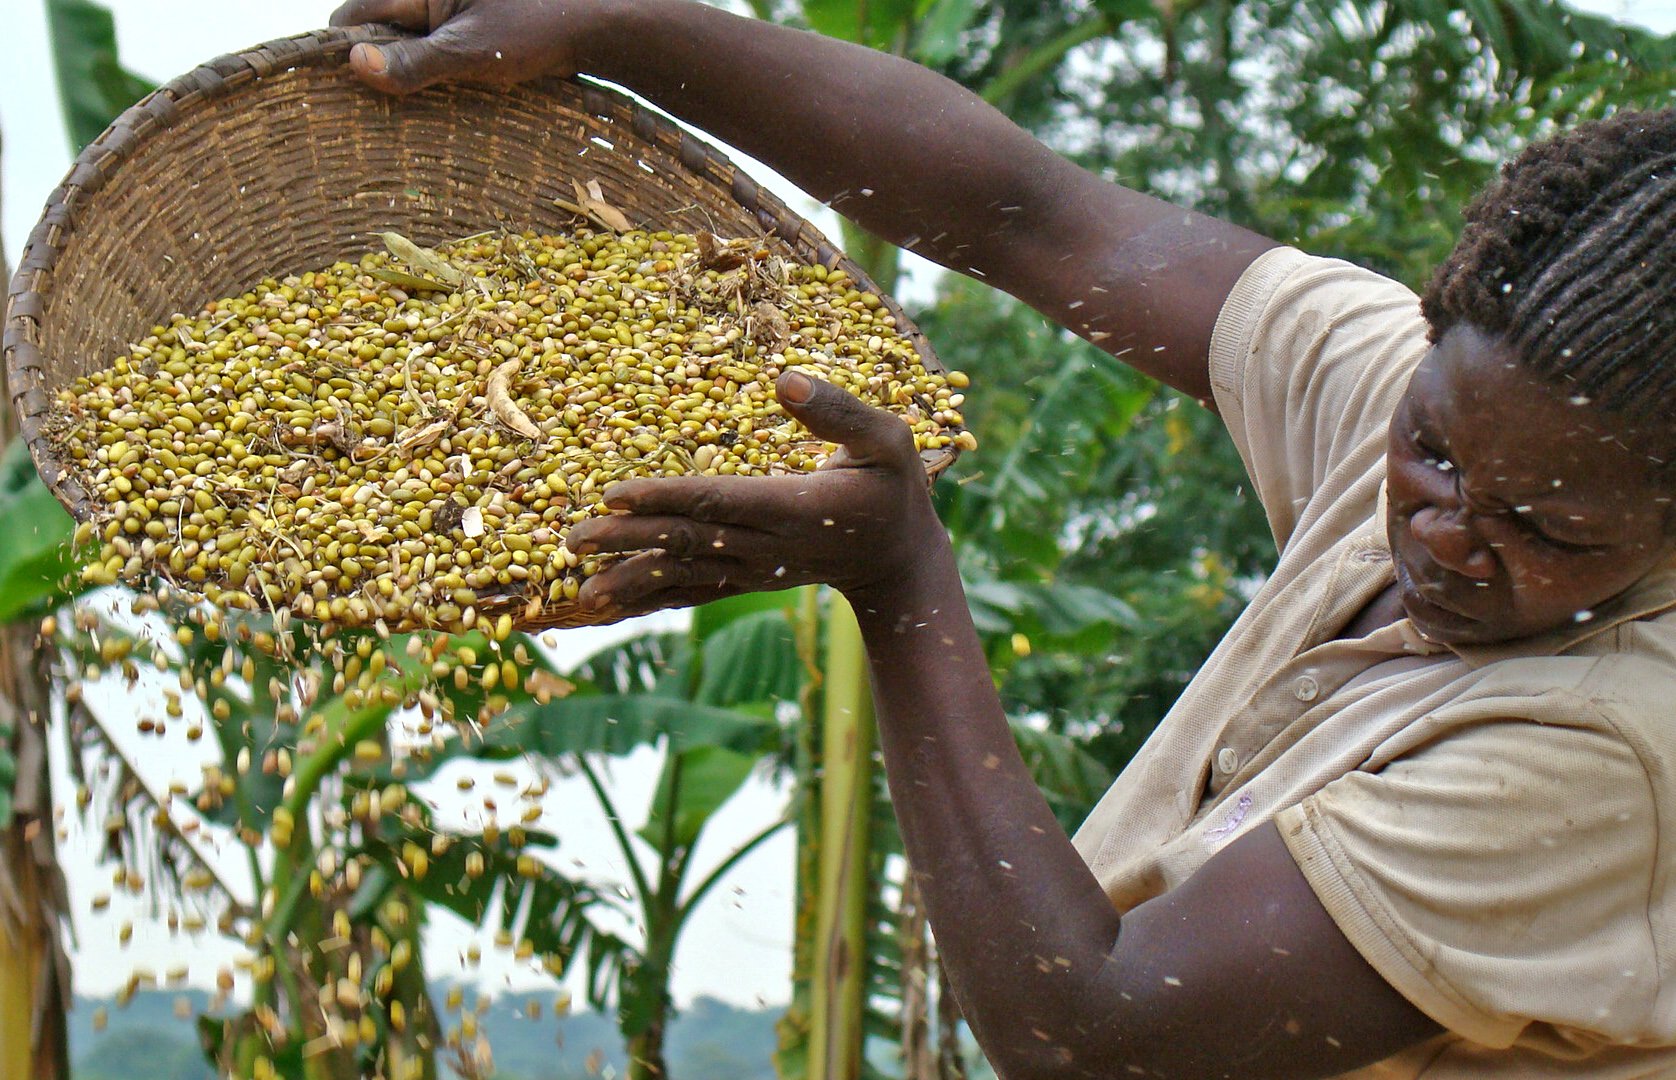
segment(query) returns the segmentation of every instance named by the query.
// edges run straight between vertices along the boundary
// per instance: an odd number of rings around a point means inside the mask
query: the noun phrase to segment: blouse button
[[[1368,549],[1358,553],[1356,557],[1359,561],[1367,563],[1380,563],[1389,561],[1390,557],[1389,553],[1380,549]]]
[[[1230,747],[1223,747],[1218,752],[1216,758],[1216,764],[1219,771],[1231,775],[1238,767],[1239,761],[1236,751]]]
[[[1294,695],[1301,702],[1311,702],[1318,696],[1319,686],[1316,680],[1311,676],[1305,675],[1299,677],[1294,684]]]

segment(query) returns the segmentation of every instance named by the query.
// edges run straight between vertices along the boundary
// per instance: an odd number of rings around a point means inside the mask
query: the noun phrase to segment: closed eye
[[[1539,542],[1556,550],[1568,553],[1582,553],[1594,550],[1598,545],[1573,542],[1555,537],[1543,529],[1541,525],[1531,516],[1519,513],[1515,510],[1510,512],[1512,517],[1526,533]]]
[[[1453,470],[1454,466],[1445,453],[1433,447],[1417,430],[1413,435],[1413,444],[1417,452],[1426,463],[1441,471],[1447,472]]]

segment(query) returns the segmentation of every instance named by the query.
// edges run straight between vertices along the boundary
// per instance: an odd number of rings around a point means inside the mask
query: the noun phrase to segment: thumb
[[[463,74],[469,58],[454,50],[439,48],[430,37],[390,42],[378,45],[363,43],[355,45],[350,54],[351,69],[367,84],[384,92],[402,94],[418,90],[437,82]]]
[[[839,444],[844,449],[839,453],[845,463],[860,465],[874,464],[904,466],[918,459],[911,430],[901,418],[885,410],[871,406],[832,383],[816,379],[800,371],[786,371],[776,380],[776,395],[783,408],[819,438]]]

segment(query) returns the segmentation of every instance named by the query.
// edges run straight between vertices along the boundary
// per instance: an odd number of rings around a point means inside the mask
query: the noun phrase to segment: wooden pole
[[[863,1022],[868,963],[866,913],[871,887],[869,877],[870,829],[873,798],[874,719],[865,652],[853,611],[841,596],[831,596],[825,678],[816,943],[812,984],[812,1025],[809,1064],[809,1080],[860,1080],[865,1037]]]
[[[50,679],[35,645],[36,628],[27,622],[0,626],[0,738],[18,767],[12,785],[12,816],[0,832],[0,1077],[15,1080],[70,1080],[65,1013],[71,1001],[69,965],[59,930],[67,907],[67,891],[56,857],[47,745],[47,726],[50,714]],[[0,446],[18,436],[4,370],[0,367]],[[0,282],[10,283],[10,267],[0,242]]]

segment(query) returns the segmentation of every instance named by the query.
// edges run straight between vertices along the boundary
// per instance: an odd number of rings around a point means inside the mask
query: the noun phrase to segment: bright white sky
[[[704,992],[744,1006],[784,1002],[789,994],[792,840],[784,832],[742,864],[695,919],[678,956],[676,992],[682,1002]],[[5,250],[13,265],[45,199],[69,165],[70,155],[59,114],[41,0],[7,0],[0,24],[0,127],[5,139],[3,174]],[[216,55],[325,24],[335,3],[325,0],[260,3],[249,0],[106,0],[116,16],[121,55],[127,67],[160,82]],[[117,926],[134,913],[115,903],[109,916],[93,916],[88,904],[109,878],[92,866],[93,843],[77,831],[63,847],[76,905],[79,960],[75,967],[77,991],[101,995],[122,984],[131,964],[162,973],[187,959],[192,985],[212,985],[215,970],[236,952],[210,935],[184,948],[159,925],[140,923],[131,946],[117,957]],[[603,824],[579,783],[561,783],[547,796],[544,826],[561,833],[561,856],[573,870],[600,878],[622,878]],[[784,797],[765,784],[754,784],[721,813],[699,863],[709,866],[780,812]],[[1660,32],[1676,32],[1676,0],[1584,0],[1573,6],[1642,21]],[[618,797],[633,826],[639,824],[658,762],[647,753],[618,769]],[[180,740],[136,748],[155,782],[195,776],[197,759]],[[444,917],[434,930],[429,950],[433,975],[448,978],[473,935]],[[504,984],[523,989],[545,982],[509,960],[494,963],[490,942],[482,942],[485,960],[477,979],[488,990]],[[837,232],[832,218],[766,171],[753,168],[762,180],[831,234]],[[586,651],[586,631],[562,636],[568,652]],[[453,789],[451,773],[438,796],[443,802]]]

